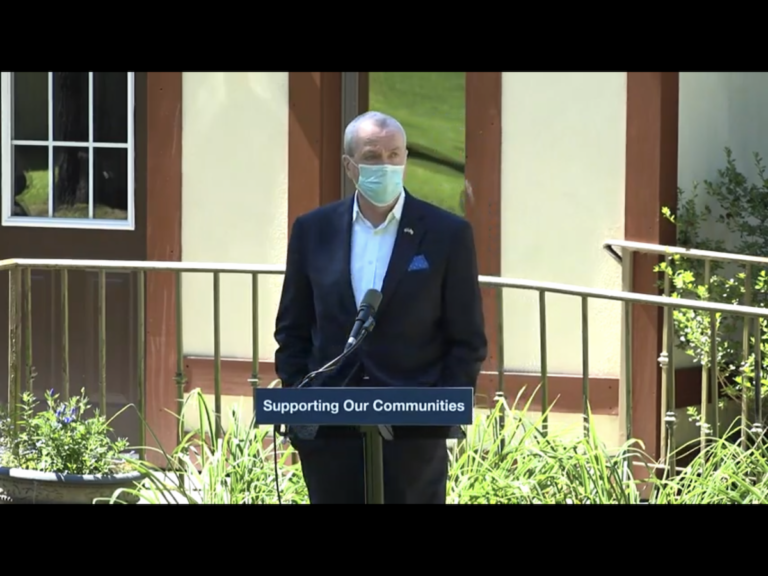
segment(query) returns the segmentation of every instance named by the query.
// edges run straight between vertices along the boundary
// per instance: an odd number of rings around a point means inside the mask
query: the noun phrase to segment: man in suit
[[[356,184],[355,196],[316,209],[298,218],[293,225],[288,250],[285,278],[276,323],[275,369],[284,387],[296,386],[308,372],[315,370],[342,353],[364,293],[370,288],[381,290],[383,297],[376,316],[376,327],[357,350],[337,370],[313,382],[317,386],[362,385],[370,387],[474,387],[487,350],[472,226],[464,219],[411,196],[403,187],[407,155],[405,130],[393,117],[370,111],[353,120],[345,130],[343,162],[347,176]],[[448,461],[446,441],[450,428],[394,426],[392,440],[384,440],[385,503],[445,503]],[[314,439],[291,439],[299,455],[311,503],[364,503],[363,446],[359,431],[340,427],[320,427]]]

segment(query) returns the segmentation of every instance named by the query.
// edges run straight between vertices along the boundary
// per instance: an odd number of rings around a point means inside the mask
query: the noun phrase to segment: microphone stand
[[[383,439],[378,426],[360,426],[363,437],[364,461],[365,495],[365,504],[384,504],[384,477],[383,454]]]
[[[384,504],[384,479],[383,456],[383,434],[391,439],[391,430],[388,426],[362,425],[359,428],[363,436],[365,492],[365,504]],[[308,374],[296,387],[301,388],[306,386],[318,375],[332,370],[358,347],[375,326],[375,319],[371,316],[363,326],[360,336],[338,356],[319,369]],[[317,426],[304,426],[300,428],[314,428],[316,434]]]
[[[359,427],[363,436],[364,468],[365,504],[384,504],[385,500],[384,495],[383,439],[382,427],[374,425],[363,425]],[[361,336],[355,343],[354,347],[372,330],[374,323],[374,317],[370,317],[363,329]],[[390,427],[385,427],[385,431],[389,439],[393,439]],[[368,328],[368,323],[372,324]]]

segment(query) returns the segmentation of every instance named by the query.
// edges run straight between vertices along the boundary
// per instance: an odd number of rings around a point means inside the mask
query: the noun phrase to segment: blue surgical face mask
[[[403,190],[404,165],[362,165],[358,165],[359,175],[356,187],[372,204],[382,207],[387,206],[393,202]]]

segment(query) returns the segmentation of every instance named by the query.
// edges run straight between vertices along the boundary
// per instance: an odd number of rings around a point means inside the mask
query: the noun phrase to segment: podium
[[[254,415],[256,425],[283,425],[307,430],[319,426],[359,427],[364,442],[365,490],[367,504],[384,504],[384,470],[383,457],[385,438],[394,426],[461,426],[472,424],[474,392],[473,388],[410,387],[406,388],[320,387],[274,388],[254,389]]]

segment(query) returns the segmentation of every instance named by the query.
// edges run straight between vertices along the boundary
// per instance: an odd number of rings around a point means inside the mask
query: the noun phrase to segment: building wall
[[[626,73],[527,73],[505,72],[502,80],[502,276],[607,289],[621,289],[621,268],[601,248],[603,240],[624,237],[624,223],[626,104]],[[507,291],[504,303],[505,365],[508,370],[538,372],[540,365],[537,293]],[[547,298],[548,365],[550,373],[581,374],[581,311],[579,298],[554,295]],[[618,377],[620,372],[620,304],[592,299],[589,304],[590,372],[593,376]]]
[[[287,244],[288,93],[288,73],[256,73],[191,72],[183,74],[183,142],[182,257],[183,261],[274,264],[284,264]],[[251,358],[251,277],[229,275],[221,279],[222,356]],[[188,275],[183,280],[183,332],[185,353],[189,355],[213,356],[213,296],[211,275]],[[259,285],[259,357],[271,360],[275,349],[273,330],[282,277],[263,277]]]
[[[690,190],[693,182],[716,178],[718,169],[723,167],[725,162],[724,147],[731,147],[742,172],[751,177],[756,176],[752,158],[753,151],[768,157],[768,72],[680,72],[678,159],[678,185],[684,189]]]

